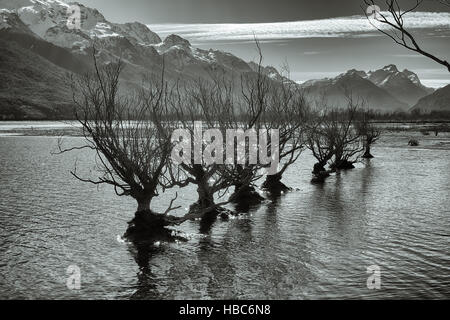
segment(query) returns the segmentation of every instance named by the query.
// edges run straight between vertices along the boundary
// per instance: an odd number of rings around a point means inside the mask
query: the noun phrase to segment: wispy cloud
[[[230,41],[251,41],[255,36],[261,40],[271,40],[305,38],[328,37],[358,37],[362,35],[368,36],[373,35],[376,31],[373,25],[368,22],[365,16],[353,16],[349,17],[343,17],[326,19],[288,22],[262,23],[220,24],[160,24],[148,25],[150,29],[163,36],[174,33],[182,36],[193,42]],[[406,26],[411,29],[431,29],[438,36],[450,36],[450,13],[444,12],[439,13],[427,12],[414,12],[409,14],[406,20]]]
[[[419,54],[395,54],[391,55],[392,57],[401,58],[417,58],[424,59],[424,56]]]

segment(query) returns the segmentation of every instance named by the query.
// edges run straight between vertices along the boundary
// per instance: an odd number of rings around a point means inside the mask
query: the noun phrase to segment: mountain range
[[[121,24],[109,22],[98,10],[76,3],[81,12],[81,29],[69,29],[67,22],[69,4],[58,0],[0,0],[0,119],[56,119],[73,117],[69,77],[73,73],[82,73],[92,68],[92,48],[95,44],[100,62],[105,63],[120,58],[126,65],[121,79],[124,90],[138,88],[141,84],[142,75],[161,75],[164,66],[165,77],[169,80],[211,79],[218,76],[238,81],[243,74],[256,74],[258,65],[253,62],[247,62],[232,54],[213,49],[207,50],[196,48],[187,40],[173,34],[162,39],[145,25],[138,22]],[[413,107],[418,101],[423,103],[424,96],[433,94],[433,90],[422,85],[417,75],[408,70],[400,71],[392,64],[381,69],[371,72],[351,70],[332,79],[312,80],[300,85],[311,100],[324,97],[337,106],[345,105],[345,93],[349,91],[365,100],[369,108],[385,112],[406,111]],[[273,81],[287,81],[274,67],[266,66],[261,71]],[[427,105],[426,110],[432,110],[433,106]],[[448,90],[438,96],[447,94]]]
[[[422,85],[417,75],[411,71],[407,70],[399,71],[396,66],[391,64],[377,70],[366,72],[353,69],[341,74],[334,78],[330,78],[306,81],[301,85],[311,98],[321,101],[325,100],[332,106],[345,106],[348,96],[358,97],[364,100],[365,107],[382,112],[404,112],[410,109],[422,98],[434,92],[434,89],[426,87]]]

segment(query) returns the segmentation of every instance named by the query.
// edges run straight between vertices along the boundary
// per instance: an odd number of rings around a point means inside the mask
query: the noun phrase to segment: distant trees
[[[353,98],[351,94],[347,95],[348,105],[343,109],[329,109],[326,107],[319,112],[315,112],[308,124],[306,145],[318,162],[313,167],[313,182],[323,182],[330,172],[325,167],[328,163],[331,171],[351,169],[354,168],[354,164],[361,156],[369,158],[370,152],[370,147],[380,137],[380,132],[374,125],[369,122],[369,118],[362,109],[363,101],[358,101]]]

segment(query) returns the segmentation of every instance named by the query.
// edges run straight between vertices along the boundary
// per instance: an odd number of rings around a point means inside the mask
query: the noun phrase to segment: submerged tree
[[[234,164],[227,167],[228,177],[233,180],[234,192],[232,197],[234,203],[249,205],[261,203],[264,199],[256,190],[254,183],[263,176],[260,170],[264,165],[260,161],[253,161],[252,154],[261,147],[262,143],[261,138],[257,135],[263,127],[261,121],[262,116],[266,107],[270,89],[273,83],[263,72],[262,62],[263,58],[259,42],[255,40],[259,56],[256,72],[242,75],[240,81],[240,92],[237,94],[236,103],[226,117],[219,119],[224,127],[238,129],[244,138],[239,146],[239,136],[234,136],[232,142]],[[243,147],[244,155],[239,155],[239,149]],[[270,141],[266,145],[268,146],[272,145]],[[268,141],[267,136],[264,140]],[[235,137],[237,141],[235,145]]]
[[[305,147],[305,137],[306,125],[309,115],[309,109],[302,92],[295,83],[286,81],[271,88],[267,105],[264,109],[261,119],[262,126],[269,130],[274,129],[278,130],[279,134],[278,149],[280,166],[274,174],[267,175],[262,187],[267,190],[275,194],[291,189],[281,182],[282,177],[286,170],[298,159]]]
[[[97,185],[104,184],[111,185],[118,196],[130,196],[137,201],[137,211],[125,235],[131,238],[167,234],[163,227],[184,222],[193,216],[174,217],[167,214],[180,207],[172,207],[177,195],[170,202],[167,209],[162,214],[154,213],[151,209],[152,200],[163,191],[176,185],[178,181],[168,174],[167,166],[173,147],[171,139],[172,125],[167,119],[170,114],[168,100],[174,94],[162,78],[154,81],[150,78],[143,82],[142,90],[134,94],[125,95],[120,93],[120,76],[123,66],[120,61],[99,66],[94,49],[94,71],[78,77],[73,78],[73,98],[76,105],[76,116],[80,124],[86,144],[70,148],[64,148],[60,145],[60,152],[85,149],[95,151],[98,175],[97,179],[81,177],[76,168],[70,173],[81,181]]]
[[[132,196],[137,202],[137,211],[150,210],[151,200],[157,195],[166,162],[171,151],[171,145],[164,128],[155,125],[166,111],[163,105],[163,95],[167,94],[164,87],[156,86],[148,89],[151,93],[151,100],[143,102],[137,95],[119,96],[119,79],[123,66],[121,62],[99,66],[94,55],[95,71],[74,79],[73,96],[77,107],[76,116],[81,126],[87,144],[76,149],[87,148],[95,151],[98,162],[98,169],[101,174],[96,180],[81,178],[75,170],[71,172],[77,179],[95,184],[108,184],[113,186],[117,196]]]
[[[329,172],[324,168],[328,163],[331,170],[341,170],[354,168],[354,164],[357,160],[363,150],[360,133],[357,129],[356,124],[356,118],[358,109],[360,104],[354,100],[350,94],[346,94],[347,98],[347,107],[344,109],[329,109],[323,101],[319,105],[325,105],[324,109],[319,112],[317,110],[309,122],[307,134],[307,147],[318,161],[314,166],[313,173],[314,176],[312,182],[322,182],[329,176]]]
[[[176,98],[170,102],[175,115],[177,129],[174,134],[176,146],[169,170],[173,181],[178,181],[177,185],[182,186],[189,184],[197,185],[198,201],[190,208],[194,212],[201,210],[207,213],[224,213],[222,206],[228,203],[231,199],[215,203],[215,195],[221,198],[232,185],[234,180],[230,174],[230,170],[224,162],[224,151],[227,147],[226,142],[223,138],[230,126],[227,120],[234,112],[233,84],[222,79],[214,81],[201,81],[191,82],[180,88],[178,86]],[[175,174],[178,178],[174,179]]]
[[[329,121],[326,110],[319,112],[315,112],[312,116],[308,124],[308,128],[306,138],[306,146],[312,153],[312,154],[317,161],[314,165],[312,173],[313,173],[313,177],[312,182],[319,183],[324,181],[330,175],[325,167],[332,158],[334,154],[334,142],[335,136],[333,123]]]
[[[357,112],[360,106],[360,104],[354,100],[350,93],[347,97],[348,103],[347,108],[342,111],[332,111],[329,115],[330,120],[334,129],[334,159],[330,166],[334,170],[342,170],[354,168],[354,164],[358,159],[363,149],[360,133],[356,127],[356,120]]]
[[[362,141],[363,141],[364,153],[361,157],[367,159],[375,157],[371,153],[371,146],[379,140],[381,133],[381,129],[377,127],[371,122],[369,116],[367,112],[362,112],[359,121],[356,122],[356,129],[361,137]]]

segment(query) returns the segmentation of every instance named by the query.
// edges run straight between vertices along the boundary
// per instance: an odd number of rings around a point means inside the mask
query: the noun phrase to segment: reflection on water
[[[359,163],[356,169],[331,176],[324,185],[309,184],[313,159],[306,152],[288,172],[284,182],[296,190],[265,202],[238,218],[225,221],[218,219],[201,224],[197,221],[188,222],[177,228],[190,238],[187,242],[151,244],[136,246],[120,241],[117,236],[123,234],[135,208],[135,203],[130,199],[117,197],[110,188],[87,185],[75,180],[69,173],[77,158],[77,167],[87,173],[94,170],[93,155],[86,152],[56,156],[51,154],[58,144],[55,137],[0,136],[0,226],[0,280],[1,298],[183,299],[192,298],[246,299],[377,298],[450,298],[450,257],[448,248],[450,236],[449,198],[450,188],[450,136],[420,137],[421,147],[407,147],[408,134],[385,135],[372,152],[377,158]],[[66,289],[66,269],[70,264],[81,267],[82,289],[77,292]],[[366,267],[376,264],[382,268],[382,290],[368,290],[366,284],[367,278]],[[185,209],[196,200],[195,187],[179,191],[181,203]],[[155,210],[163,211],[173,194],[166,194],[154,204]],[[81,138],[68,138],[75,145]]]

